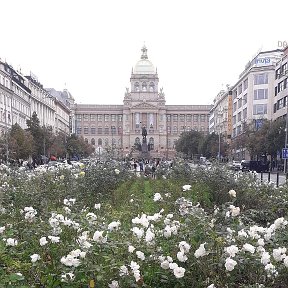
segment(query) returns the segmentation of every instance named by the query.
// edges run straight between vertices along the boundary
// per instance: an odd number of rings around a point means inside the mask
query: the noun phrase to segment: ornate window
[[[109,135],[109,127],[107,126],[105,126],[104,133],[105,135]]]
[[[145,92],[147,91],[147,86],[146,82],[143,82],[142,85],[142,91]]]
[[[89,144],[88,143],[88,139],[86,138],[84,139],[85,143]]]
[[[141,142],[140,143],[140,139],[141,138],[137,137],[135,139],[135,144],[140,144]]]
[[[139,92],[140,88],[139,90],[139,84],[137,81],[134,86],[136,92]]]
[[[102,133],[102,127],[98,127],[98,134],[101,135]]]
[[[177,126],[174,126],[173,129],[173,134],[178,134],[178,131]]]
[[[91,140],[91,144],[94,145],[95,145],[95,139],[93,137]]]
[[[109,143],[108,138],[105,138],[104,142],[106,147],[107,146],[108,146]]]
[[[98,145],[101,146],[102,146],[102,139],[100,137],[98,140]]]
[[[149,86],[149,90],[150,92],[154,92],[154,90],[155,86],[153,82],[150,82]]]
[[[111,134],[114,135],[116,134],[116,127],[115,126],[111,126]]]

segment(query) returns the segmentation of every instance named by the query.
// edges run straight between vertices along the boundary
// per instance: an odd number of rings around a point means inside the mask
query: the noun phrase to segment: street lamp
[[[283,147],[287,148],[288,132],[287,134],[288,124],[288,106],[287,104],[288,96],[286,96],[286,112],[285,127],[285,146]],[[287,158],[285,158],[284,161],[284,172],[286,175],[287,171]]]

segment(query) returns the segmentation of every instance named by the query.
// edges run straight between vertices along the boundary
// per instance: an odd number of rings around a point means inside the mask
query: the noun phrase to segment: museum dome
[[[142,51],[141,60],[138,61],[135,66],[134,70],[134,74],[155,74],[155,69],[153,65],[149,59],[148,61],[147,50],[145,44],[141,50]]]

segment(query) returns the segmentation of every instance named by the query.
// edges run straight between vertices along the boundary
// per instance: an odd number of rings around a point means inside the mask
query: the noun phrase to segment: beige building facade
[[[100,153],[106,148],[110,147],[116,151],[119,156],[124,156],[130,153],[135,157],[140,157],[141,153],[138,149],[140,149],[143,143],[142,134],[142,128],[145,127],[147,131],[147,135],[146,140],[148,145],[149,157],[154,158],[171,158],[175,156],[175,142],[179,137],[182,132],[193,130],[201,131],[208,134],[209,112],[213,105],[166,105],[165,95],[162,88],[159,88],[159,80],[157,70],[148,58],[147,49],[144,45],[140,59],[132,70],[130,81],[130,87],[126,89],[123,101],[123,105],[116,105],[76,104],[72,110],[72,115],[74,130],[77,135],[82,135],[87,142],[95,146],[95,151]]]

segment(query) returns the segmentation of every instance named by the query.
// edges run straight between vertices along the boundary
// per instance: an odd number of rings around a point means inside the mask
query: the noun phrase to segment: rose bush
[[[136,176],[119,163],[112,163],[65,169],[54,169],[50,171],[31,171],[12,170],[1,165],[0,192],[1,197],[0,218],[0,283],[5,287],[189,287],[284,287],[288,283],[287,228],[287,187],[275,188],[272,184],[259,183],[252,174],[234,174],[220,167],[214,166],[210,169],[189,169],[186,163],[175,162],[173,166],[162,166],[156,180]]]

